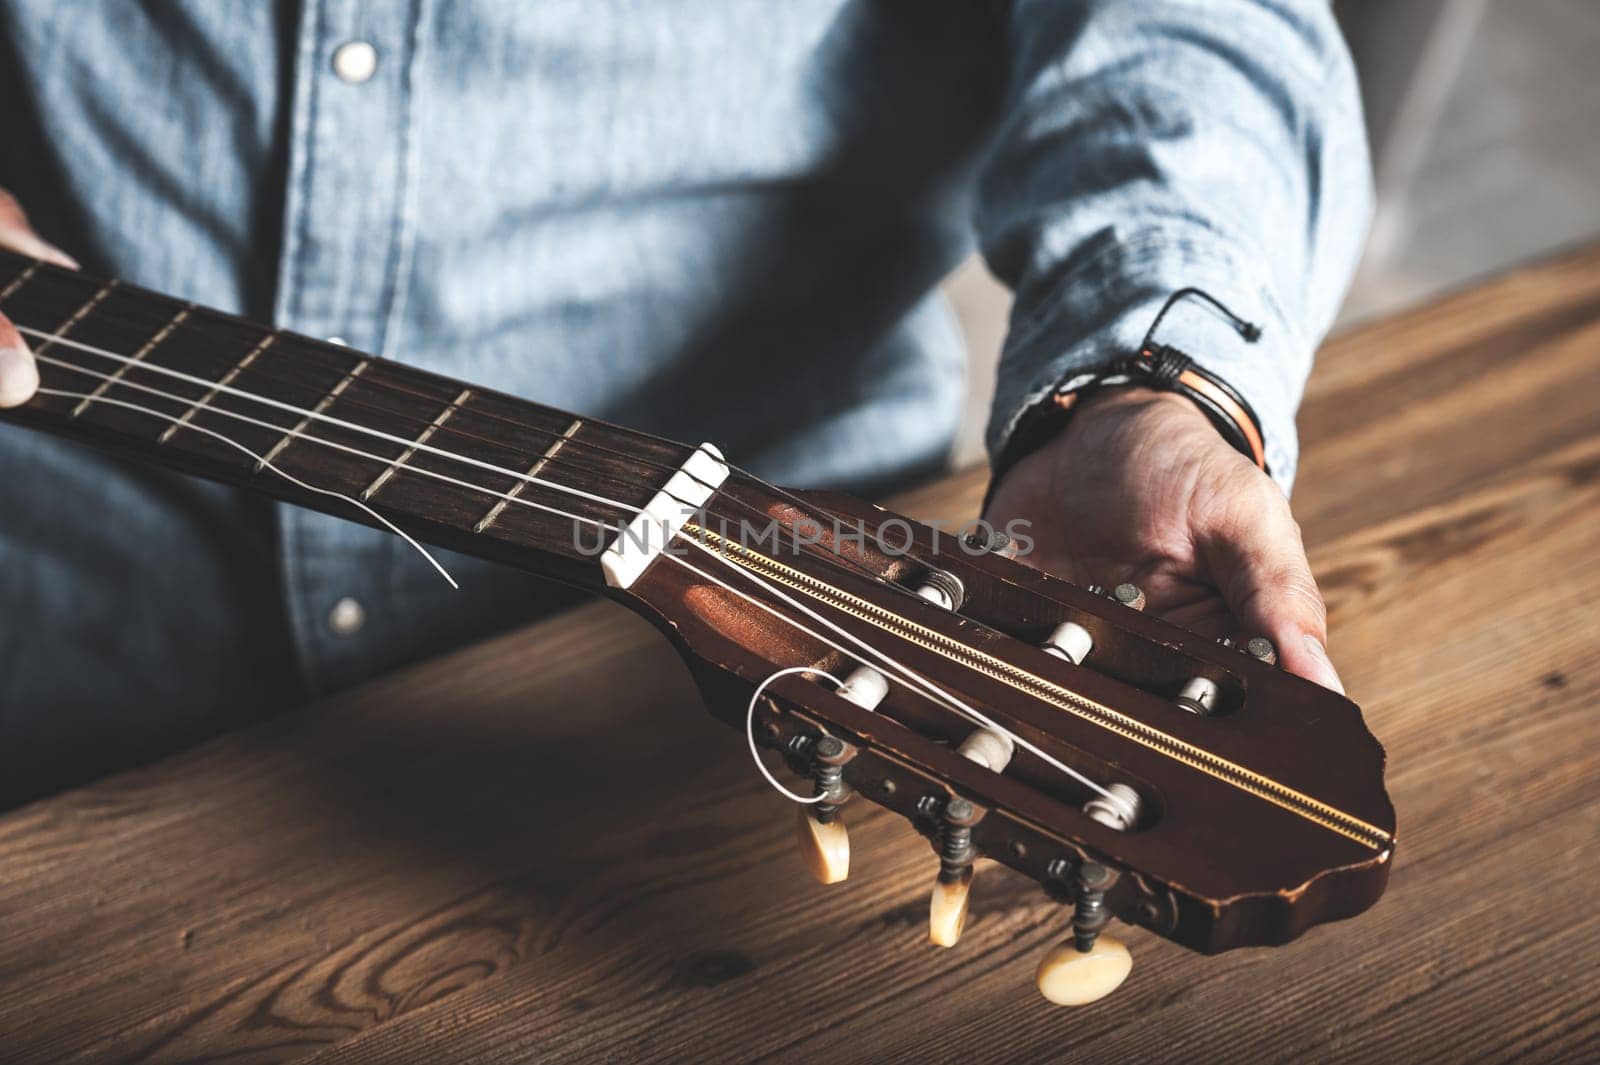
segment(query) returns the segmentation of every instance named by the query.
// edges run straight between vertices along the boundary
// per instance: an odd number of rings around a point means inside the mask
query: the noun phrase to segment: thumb
[[[1200,545],[1219,590],[1246,635],[1264,634],[1276,646],[1282,666],[1291,672],[1343,694],[1344,687],[1328,655],[1326,609],[1307,560],[1300,531],[1286,499],[1273,483],[1258,475],[1261,486],[1243,492],[1251,504],[1231,507],[1215,529],[1201,532]]]
[[[26,402],[31,398],[39,385],[37,365],[22,338],[13,325],[4,315],[0,313],[0,408],[14,407]]]

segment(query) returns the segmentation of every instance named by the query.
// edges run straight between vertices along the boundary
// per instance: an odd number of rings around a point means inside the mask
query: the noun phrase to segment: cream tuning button
[[[1112,917],[1106,902],[1106,894],[1116,878],[1109,868],[1099,862],[1085,861],[1076,866],[1074,887],[1076,898],[1073,917],[1073,938],[1051,949],[1041,961],[1036,972],[1036,984],[1045,998],[1058,1005],[1083,1005],[1103,998],[1123,982],[1132,970],[1131,955],[1122,943],[1101,933]]]
[[[796,834],[802,860],[819,883],[827,885],[844,881],[848,877],[850,852],[849,836],[844,823],[836,819],[828,823],[819,822],[806,807],[797,809]]]
[[[1036,972],[1036,983],[1041,994],[1052,1003],[1065,1006],[1085,1005],[1103,998],[1123,983],[1131,972],[1132,958],[1126,946],[1110,936],[1100,935],[1089,951],[1080,951],[1073,942],[1064,942],[1049,950],[1040,962]]]
[[[968,914],[970,893],[974,872],[969,868],[963,877],[948,883],[937,879],[930,897],[929,932],[930,943],[942,947],[952,947],[956,945],[964,929]]]

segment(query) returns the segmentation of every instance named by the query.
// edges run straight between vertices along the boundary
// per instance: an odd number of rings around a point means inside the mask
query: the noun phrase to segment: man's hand
[[[987,517],[996,529],[1015,519],[1027,519],[1035,546],[1022,560],[1080,584],[1134,582],[1145,591],[1150,610],[1185,627],[1211,635],[1263,635],[1272,640],[1286,669],[1342,693],[1343,687],[1326,653],[1326,611],[1306,559],[1300,533],[1283,492],[1250,462],[1230,447],[1198,409],[1180,395],[1124,388],[1094,396],[1077,409],[1060,436],[1016,464],[997,487]]]
[[[23,339],[9,319],[0,312],[0,408],[19,406],[32,397],[39,383],[36,364]],[[0,188],[0,247],[77,270],[78,264],[65,254],[39,237],[30,226],[24,212],[13,196]]]

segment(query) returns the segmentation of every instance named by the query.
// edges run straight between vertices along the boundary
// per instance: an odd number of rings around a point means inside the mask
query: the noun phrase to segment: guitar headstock
[[[1394,849],[1394,813],[1383,785],[1384,753],[1349,699],[1282,671],[1264,639],[1239,645],[1203,638],[1144,613],[1137,588],[1083,589],[1008,558],[1003,539],[980,527],[966,536],[920,524],[841,494],[783,492],[736,472],[628,592],[684,650],[713,712],[786,760],[811,803],[799,807],[797,826],[806,861],[824,883],[843,879],[848,869],[848,810],[866,800],[897,811],[930,839],[940,864],[930,898],[930,939],[948,947],[961,935],[974,860],[981,855],[1012,868],[1073,908],[1072,938],[1040,964],[1040,987],[1054,1002],[1091,1002],[1121,983],[1130,966],[1125,949],[1100,932],[1112,915],[1203,953],[1287,942],[1314,925],[1355,915],[1373,904],[1384,889]]]

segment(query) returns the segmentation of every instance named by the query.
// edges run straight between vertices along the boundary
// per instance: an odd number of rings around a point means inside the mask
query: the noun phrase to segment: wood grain
[[[1135,973],[1112,999],[1086,1011],[1050,1009],[1031,990],[1032,964],[1067,928],[1067,916],[1027,882],[995,867],[979,873],[967,935],[949,952],[925,946],[926,893],[937,865],[925,842],[895,817],[852,808],[853,878],[829,890],[811,885],[792,852],[787,806],[750,772],[739,740],[701,712],[686,672],[651,629],[616,607],[599,603],[168,760],[0,817],[0,1056],[7,1060],[275,1061],[1018,1060],[1591,1060],[1600,1055],[1600,910],[1591,884],[1600,808],[1600,375],[1600,247],[1572,254],[1331,342],[1304,407],[1305,453],[1296,503],[1332,610],[1335,658],[1388,754],[1404,842],[1386,898],[1360,919],[1318,929],[1288,947],[1201,958],[1129,929]],[[923,516],[970,516],[983,485],[975,472],[914,493],[897,504]]]

